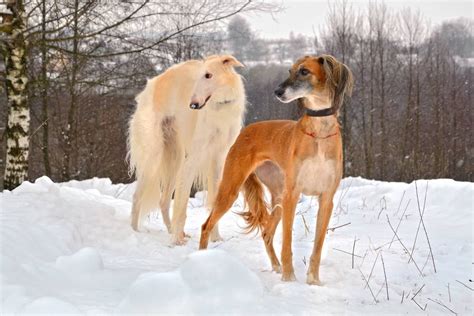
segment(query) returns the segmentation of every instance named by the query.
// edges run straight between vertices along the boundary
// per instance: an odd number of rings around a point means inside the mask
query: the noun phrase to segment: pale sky
[[[321,25],[325,23],[328,10],[328,0],[275,0],[284,7],[283,11],[275,14],[273,18],[268,14],[258,14],[252,13],[245,16],[251,24],[253,30],[262,38],[287,38],[291,30],[296,34],[300,33],[309,36],[313,36],[313,28],[317,32]],[[419,9],[423,16],[431,21],[432,25],[436,25],[445,20],[453,19],[459,17],[466,17],[473,18],[473,6],[472,1],[462,0],[386,0],[385,2],[389,10],[394,12],[406,7],[410,7],[415,10]],[[349,0],[349,2],[356,11],[364,9],[368,6],[370,0]]]

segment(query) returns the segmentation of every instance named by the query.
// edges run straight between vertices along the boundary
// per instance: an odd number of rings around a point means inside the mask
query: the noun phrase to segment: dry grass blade
[[[355,235],[354,239],[352,251],[352,269],[354,269],[354,258],[355,246],[357,240]]]
[[[455,315],[457,315],[457,313],[448,307],[443,303],[441,301],[439,302],[436,300],[430,299],[432,298],[427,298],[428,300],[433,302],[445,308]]]
[[[387,215],[387,220],[390,227],[392,231],[395,235],[397,239],[404,249],[408,255],[409,255],[418,271],[419,271],[420,275],[423,276],[422,272],[416,262],[411,256],[410,252],[409,251],[400,239],[397,233],[394,229],[390,222],[390,221]]]
[[[364,275],[360,269],[359,267],[358,269],[363,278],[366,283],[366,288],[367,286],[373,298],[375,303],[378,303],[378,301],[377,301],[375,296],[367,280]]]
[[[425,286],[425,284],[423,284],[423,286],[413,295],[412,299],[414,299],[421,291]]]
[[[351,224],[351,222],[350,222],[337,226],[328,228],[327,231],[331,231],[333,232],[337,229]]]
[[[309,228],[307,224],[307,223],[303,214],[300,214],[302,218],[305,229],[305,236],[307,236],[310,231],[309,232]]]
[[[451,304],[451,296],[450,289],[450,285],[448,282],[447,289],[448,287],[448,293],[449,301]]]
[[[424,307],[423,307],[420,305],[419,304],[415,299],[415,298],[421,291],[425,286],[425,283],[414,295],[411,299],[411,301],[413,301],[421,310],[425,311],[427,306],[427,305],[426,303]]]
[[[331,248],[334,250],[347,254],[352,256],[352,255],[359,258],[363,258],[363,257],[359,255],[353,254],[350,252],[335,248]]]
[[[474,289],[470,287],[464,283],[458,280],[455,281],[457,282],[469,289],[469,290],[474,291]]]
[[[377,252],[376,259],[375,259],[371,269],[371,271],[368,277],[368,281],[370,281],[372,274],[374,270],[374,268],[380,254],[380,252]]]
[[[384,274],[385,281],[386,291],[387,300],[389,300],[389,298],[388,283],[387,278],[386,271],[383,258],[383,254],[381,252],[381,258]]]
[[[406,192],[406,190],[404,190],[402,196],[400,200],[399,205],[395,214],[393,215],[397,215],[398,214],[403,200]]]
[[[398,232],[398,230],[403,219],[403,217],[405,214],[407,210],[411,200],[408,200],[407,204],[402,215],[403,216],[401,216],[396,229],[395,232]],[[394,236],[393,236],[391,241],[389,245],[389,249],[390,248],[392,244],[395,239],[395,233]]]
[[[422,226],[424,231],[425,235],[429,248],[433,266],[435,274],[437,272],[435,263],[432,249],[431,244],[426,228],[423,218],[425,212],[426,202],[428,187],[428,182],[427,182],[425,191],[425,195],[423,207],[423,210],[421,210],[417,186],[417,182],[415,180],[415,187],[417,200],[418,210],[420,217],[420,219],[415,237],[414,243],[413,243],[411,255],[409,261],[412,260],[415,247],[420,227],[420,225]]]

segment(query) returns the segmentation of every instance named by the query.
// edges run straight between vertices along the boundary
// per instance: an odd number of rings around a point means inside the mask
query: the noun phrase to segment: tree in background
[[[254,36],[249,24],[246,19],[240,16],[235,16],[230,22],[227,27],[228,41],[233,54],[238,60],[243,61],[247,60],[248,52],[251,48],[251,42]]]
[[[29,144],[30,110],[28,100],[28,93],[27,88],[28,80],[26,68],[27,44],[25,33],[27,22],[27,18],[23,1],[21,0],[7,0],[5,10],[2,14],[2,23],[0,26],[1,36],[0,49],[4,59],[5,69],[5,89],[9,108],[8,113],[8,120],[5,133],[7,146],[6,151],[6,164],[4,178],[4,187],[11,190],[17,186],[27,178],[28,172]]]

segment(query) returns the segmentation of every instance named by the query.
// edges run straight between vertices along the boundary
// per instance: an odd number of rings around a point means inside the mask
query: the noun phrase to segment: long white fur
[[[184,228],[188,198],[193,183],[197,180],[201,186],[207,186],[208,192],[207,205],[212,204],[222,173],[224,161],[228,151],[241,129],[245,106],[245,94],[242,80],[231,66],[221,64],[228,56],[214,56],[204,61],[189,61],[173,66],[162,74],[148,81],[144,90],[136,97],[137,107],[130,121],[128,146],[131,172],[135,172],[138,183],[133,201],[132,218],[132,228],[138,230],[143,217],[160,206],[165,224],[172,235],[172,244],[184,244]],[[200,110],[193,110],[188,106],[195,95],[204,98],[196,88],[208,69],[212,69],[215,75],[230,79],[218,82],[210,88],[213,93],[206,106]],[[168,218],[172,192],[175,191],[172,221]],[[166,139],[164,132],[176,136],[170,141]],[[214,230],[213,239],[220,239],[218,231]]]

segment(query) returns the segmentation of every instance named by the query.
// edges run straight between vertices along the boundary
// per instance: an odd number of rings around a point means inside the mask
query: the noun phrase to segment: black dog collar
[[[331,108],[327,108],[319,110],[313,110],[306,108],[306,115],[313,117],[321,117],[328,116],[332,115],[336,113],[336,109],[333,107],[329,107]]]

